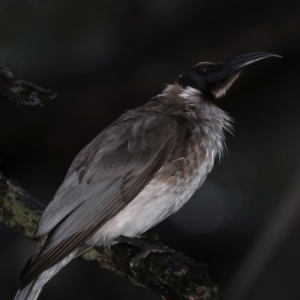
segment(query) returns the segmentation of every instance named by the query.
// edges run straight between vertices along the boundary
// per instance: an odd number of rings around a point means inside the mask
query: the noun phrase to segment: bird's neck
[[[224,111],[211,101],[207,100],[199,90],[189,87],[183,88],[178,84],[171,85],[168,85],[161,95],[158,96],[168,109],[168,114],[177,114],[184,117],[191,125],[194,129],[195,134],[199,136],[202,142],[205,141],[216,149],[216,153],[220,155],[222,154],[224,147],[224,131],[231,131],[232,127],[232,118]]]

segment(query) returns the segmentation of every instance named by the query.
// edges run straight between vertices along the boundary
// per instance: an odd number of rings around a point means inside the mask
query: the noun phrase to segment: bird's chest
[[[182,149],[180,151],[180,147],[176,148],[179,151],[175,151],[168,162],[159,171],[148,186],[152,191],[155,198],[159,198],[163,201],[167,203],[168,209],[171,213],[176,212],[194,193],[203,183],[207,175],[211,170],[213,166],[216,152],[203,146],[199,141],[195,141],[181,145]]]
[[[176,147],[177,151],[173,152],[168,161],[155,175],[145,188],[120,212],[103,226],[95,236],[94,241],[98,240],[100,244],[110,244],[115,236],[123,235],[133,237],[147,230],[163,220],[176,211],[188,200],[201,185],[212,168],[215,155],[213,151],[208,152],[201,144],[191,143],[184,145],[182,143],[182,149]]]

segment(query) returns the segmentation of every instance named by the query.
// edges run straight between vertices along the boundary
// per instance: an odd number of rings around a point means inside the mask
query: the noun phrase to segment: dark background
[[[203,186],[183,209],[153,229],[164,243],[202,262],[208,263],[210,274],[227,300],[274,299],[300,299],[300,262],[298,258],[300,251],[300,192],[296,190],[299,185],[300,121],[299,76],[300,24],[300,1],[221,0],[201,1],[167,0],[120,1],[0,0],[0,64],[12,70],[17,78],[33,82],[58,93],[59,99],[42,107],[19,107],[0,101],[0,170],[5,176],[18,180],[22,186],[41,201],[48,203],[61,183],[70,164],[81,148],[126,110],[141,105],[164,89],[166,83],[173,83],[182,71],[200,61],[220,61],[228,54],[234,55],[257,51],[266,51],[282,55],[283,59],[271,58],[260,62],[248,68],[220,104],[236,120],[234,136],[227,136],[228,154],[218,162]],[[47,284],[39,299],[160,299],[153,293],[133,285],[126,280],[101,269],[96,264],[75,260]],[[17,289],[18,276],[26,261],[34,250],[35,244],[0,226],[0,299],[12,299]]]

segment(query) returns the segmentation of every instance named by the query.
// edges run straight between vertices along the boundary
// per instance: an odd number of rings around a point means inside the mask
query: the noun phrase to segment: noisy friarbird
[[[201,185],[213,167],[216,156],[221,156],[224,148],[224,133],[232,128],[230,116],[218,107],[217,100],[224,95],[245,67],[257,61],[277,55],[264,52],[256,52],[238,56],[229,56],[222,63],[201,62],[184,72],[174,84],[168,85],[164,91],[142,106],[127,112],[98,135],[76,156],[63,182],[41,217],[36,234],[39,241],[36,252],[26,265],[21,275],[19,290],[14,300],[33,300],[37,299],[45,283],[74,258],[95,246],[109,246],[117,242],[138,236],[180,209]]]

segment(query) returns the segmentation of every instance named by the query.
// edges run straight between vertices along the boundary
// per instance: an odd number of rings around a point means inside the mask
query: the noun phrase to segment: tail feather
[[[59,262],[42,273],[34,280],[28,284],[28,285],[21,289],[19,289],[14,299],[15,300],[36,300],[38,297],[43,287],[56,273],[73,259],[77,252],[77,249]]]
[[[23,289],[19,289],[14,299],[15,300],[36,300],[38,297],[43,287],[44,286],[40,286],[38,279],[33,281],[24,288]]]

